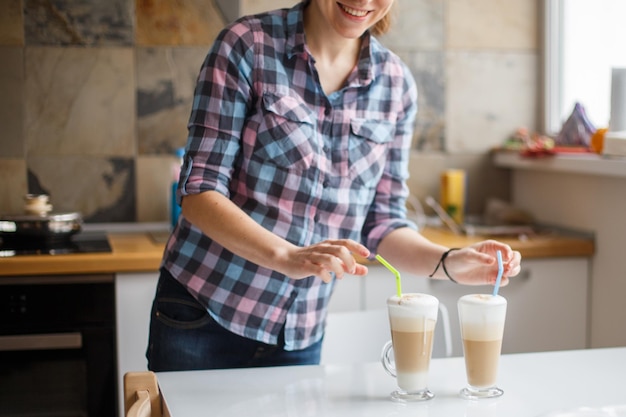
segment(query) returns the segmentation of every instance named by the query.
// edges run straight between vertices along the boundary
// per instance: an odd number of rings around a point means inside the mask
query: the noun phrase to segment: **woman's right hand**
[[[280,272],[294,279],[301,279],[313,275],[320,277],[325,282],[330,282],[334,274],[339,280],[346,274],[362,276],[368,273],[367,267],[357,262],[353,254],[356,254],[364,258],[368,257],[370,253],[366,247],[353,240],[347,239],[337,239],[335,240],[327,240],[305,247],[294,247],[286,251],[280,262]]]

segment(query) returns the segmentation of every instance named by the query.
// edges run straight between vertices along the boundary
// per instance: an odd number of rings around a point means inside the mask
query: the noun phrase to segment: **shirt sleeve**
[[[179,203],[184,195],[195,194],[210,190],[215,190],[229,197],[229,184],[234,165],[241,148],[240,140],[247,113],[253,99],[253,82],[252,77],[254,57],[254,35],[245,21],[237,21],[222,31],[205,58],[198,76],[188,127],[188,135],[185,158],[183,162],[177,195]]]
[[[387,154],[387,159],[383,174],[377,186],[374,199],[367,216],[362,233],[362,240],[374,255],[382,239],[394,230],[403,227],[410,227],[417,230],[416,224],[406,218],[406,201],[409,194],[409,190],[406,182],[409,177],[409,159],[415,120],[417,112],[417,91],[415,83],[409,69],[402,63],[403,71],[401,96],[398,101],[401,105],[397,119],[394,138],[389,147]]]

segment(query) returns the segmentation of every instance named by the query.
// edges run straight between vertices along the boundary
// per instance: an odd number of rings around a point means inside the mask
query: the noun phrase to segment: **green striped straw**
[[[401,278],[400,273],[381,256],[378,254],[374,257],[390,271],[395,275],[396,281],[397,293],[398,297],[402,297],[401,280]]]

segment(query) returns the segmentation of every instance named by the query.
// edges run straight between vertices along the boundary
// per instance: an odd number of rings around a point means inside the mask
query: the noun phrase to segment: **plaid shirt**
[[[415,226],[405,218],[406,180],[408,176],[408,155],[416,109],[416,91],[413,78],[403,63],[368,33],[364,34],[357,66],[342,89],[329,95],[324,94],[311,56],[305,43],[302,16],[304,1],[291,8],[240,19],[222,31],[209,53],[199,74],[189,126],[187,149],[179,184],[179,197],[213,189],[227,196],[262,226],[296,245],[305,246],[330,238],[349,238],[362,242],[374,252],[381,239],[395,228]],[[275,344],[283,326],[286,350],[302,349],[320,340],[323,335],[327,306],[335,282],[327,284],[316,277],[295,280],[234,255],[181,217],[166,247],[163,266],[201,302],[216,321],[234,333],[269,344]]]

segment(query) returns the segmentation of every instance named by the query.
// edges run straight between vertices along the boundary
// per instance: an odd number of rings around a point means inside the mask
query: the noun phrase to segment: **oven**
[[[109,417],[117,415],[117,395],[114,276],[110,274],[97,275],[35,276],[0,277],[0,417],[20,417],[24,416],[53,417]]]

